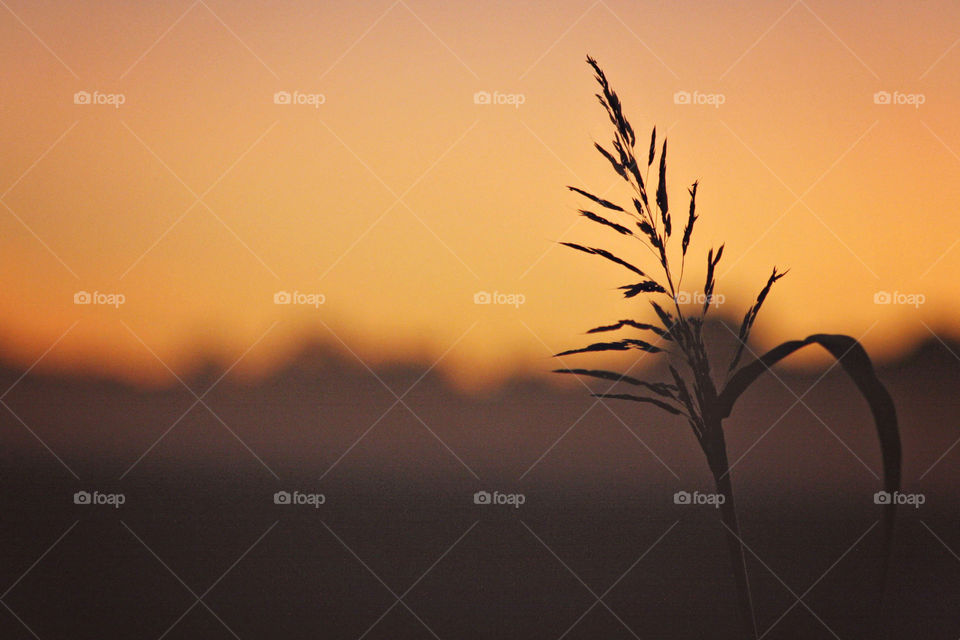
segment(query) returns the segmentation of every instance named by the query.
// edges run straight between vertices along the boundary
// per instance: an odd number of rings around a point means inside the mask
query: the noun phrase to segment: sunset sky
[[[584,57],[589,53],[603,65],[641,140],[654,124],[668,137],[670,202],[678,213],[687,206],[686,187],[699,178],[699,222],[683,290],[702,292],[706,250],[727,243],[719,271],[724,313],[738,321],[774,265],[792,269],[766,302],[755,336],[764,345],[817,332],[849,332],[879,356],[893,357],[921,339],[959,337],[960,203],[960,5],[946,1],[907,5],[889,2],[573,2],[288,2],[219,1],[66,3],[5,0],[0,7],[0,332],[0,347],[19,364],[84,368],[155,382],[185,373],[200,352],[253,373],[280,362],[313,335],[372,364],[415,356],[466,382],[490,382],[514,371],[547,371],[549,353],[582,344],[585,329],[621,318],[647,318],[646,302],[624,300],[614,288],[630,281],[630,273],[556,245],[560,241],[600,244],[653,269],[648,255],[576,215],[584,202],[564,187],[573,184],[614,200],[627,194],[591,145],[612,135]],[[123,305],[74,304],[77,291],[123,295]],[[520,295],[521,305],[473,303],[480,291]],[[274,304],[277,291],[297,292],[323,304]],[[874,304],[884,290],[923,304]],[[477,92],[488,92],[504,104],[476,104]],[[283,103],[283,91],[304,103]]]

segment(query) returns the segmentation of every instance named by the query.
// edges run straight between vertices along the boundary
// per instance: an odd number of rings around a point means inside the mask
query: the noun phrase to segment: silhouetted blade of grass
[[[695,214],[696,202],[696,195],[698,186],[698,182],[695,181],[689,190],[690,196],[691,197],[689,211],[688,220],[684,230],[682,241],[682,255],[685,256],[691,237],[693,228],[697,218]]]
[[[625,291],[624,296],[627,298],[631,298],[641,293],[666,293],[666,289],[661,285],[651,280],[641,282],[631,285],[625,285],[617,288]]]
[[[668,206],[668,199],[666,187],[666,161],[667,141],[664,140],[660,158],[659,177],[656,198],[657,204],[660,211],[665,233],[668,239],[671,234],[671,221]]]
[[[604,207],[615,211],[624,212],[623,208],[615,204],[576,187],[568,186],[568,189],[584,196],[598,204]]]
[[[672,336],[676,337],[675,329],[676,323],[670,313],[666,311],[658,304],[654,301],[649,301],[666,331]]]
[[[561,373],[586,376],[618,382],[624,382],[636,386],[644,387],[657,394],[672,399],[676,399],[675,393],[676,387],[662,382],[650,383],[627,375],[605,370],[569,369],[555,369],[553,373]]]
[[[656,144],[656,127],[653,127],[651,135],[648,157],[648,167],[652,165],[655,156]]]
[[[718,409],[722,418],[728,418],[737,399],[757,378],[781,359],[810,344],[818,344],[831,353],[840,363],[856,385],[867,402],[873,415],[881,449],[885,490],[891,493],[899,490],[901,479],[901,447],[896,410],[891,396],[878,378],[868,354],[859,342],[850,336],[831,334],[814,334],[805,339],[785,342],[740,369],[729,380],[718,399]],[[892,527],[896,504],[891,503],[883,507],[888,528]]]
[[[658,327],[646,323],[642,323],[631,320],[621,320],[616,323],[611,325],[606,325],[594,328],[586,332],[589,334],[617,330],[627,326],[642,330],[649,330],[655,333],[660,337],[669,340],[673,339],[666,332]]]
[[[624,166],[619,162],[605,149],[598,143],[594,143],[595,148],[608,160],[615,171],[619,175],[625,180],[629,180],[626,173]]]
[[[712,296],[716,285],[715,273],[715,269],[721,258],[724,250],[724,245],[721,246],[714,257],[712,248],[708,254],[708,261],[705,286],[704,289],[704,300],[702,314],[705,315],[708,310],[712,300]]]
[[[654,398],[639,396],[628,394],[619,394],[601,393],[599,394],[591,394],[592,397],[608,399],[619,399],[652,404],[672,414],[678,415],[682,415],[682,411],[664,402]]]
[[[637,386],[641,386],[645,384],[643,381],[624,374],[603,370],[571,369],[555,369],[552,373],[559,373],[588,376],[618,382],[623,382]]]
[[[560,244],[574,249],[583,252],[590,254],[598,255],[627,268],[637,274],[645,277],[646,275],[643,271],[629,263],[615,256],[606,250],[584,246],[568,242],[561,242]]]
[[[631,349],[637,349],[652,353],[660,352],[663,350],[643,340],[633,339],[625,339],[620,341],[614,342],[595,343],[585,347],[566,351],[556,354],[555,357],[560,357],[580,353],[603,351],[625,351]]]
[[[610,221],[590,211],[582,209],[578,211],[585,217],[593,221],[611,228],[624,235],[633,235],[632,231],[625,227],[616,223]]]
[[[740,359],[749,337],[750,332],[755,321],[759,311],[773,284],[783,277],[787,272],[778,273],[775,266],[773,271],[766,284],[758,295],[756,302],[749,308],[745,315],[739,331],[738,338],[739,343],[734,357],[727,371],[733,371]]]

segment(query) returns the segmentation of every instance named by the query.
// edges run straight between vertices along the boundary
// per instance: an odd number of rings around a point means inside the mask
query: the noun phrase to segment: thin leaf
[[[632,385],[641,386],[645,384],[643,381],[624,374],[603,370],[573,369],[555,369],[552,373],[557,373],[588,376],[617,382],[625,382]]]
[[[606,351],[626,351],[630,349],[630,346],[621,341],[622,342],[612,342],[596,343],[583,348],[568,350],[554,355],[554,357],[561,357],[574,354],[591,352]]]
[[[643,271],[629,263],[619,258],[606,250],[597,248],[593,248],[593,253],[622,266],[642,276],[646,277],[646,275]]]
[[[609,161],[617,174],[621,176],[624,180],[628,180],[628,178],[624,166],[619,162],[605,149],[598,143],[594,143],[595,148]]]
[[[653,300],[650,302],[661,323],[664,328],[677,344],[684,346],[686,342],[679,322],[675,321],[672,315]]]
[[[598,204],[606,208],[616,211],[624,212],[624,209],[614,203],[608,201],[576,187],[568,186],[568,189],[586,197]]]
[[[717,404],[718,416],[722,419],[729,416],[736,401],[757,378],[780,360],[801,348],[811,344],[819,344],[838,360],[866,400],[873,416],[881,450],[884,490],[891,494],[900,490],[901,478],[901,445],[896,410],[891,396],[879,379],[867,353],[858,341],[847,335],[816,334],[800,340],[786,342],[772,349],[759,358],[737,371],[720,393]],[[882,508],[885,525],[884,577],[888,566],[897,504],[892,500]]]
[[[702,421],[699,416],[697,409],[690,394],[685,381],[679,373],[673,366],[668,364],[669,369],[674,380],[677,391],[677,398],[687,409],[689,417],[695,433],[699,438],[703,432]]]
[[[656,282],[651,280],[647,280],[631,285],[625,285],[617,288],[625,291],[624,296],[627,298],[631,298],[641,293],[666,293],[665,288]]]
[[[661,239],[658,235],[654,234],[650,239],[652,245],[659,250],[661,264],[666,265],[666,259],[664,251],[664,246]]]
[[[655,154],[656,134],[656,127],[654,127],[651,134],[651,138],[650,143],[648,157],[648,167],[652,165],[654,158]]]
[[[641,323],[631,320],[622,320],[612,325],[600,326],[587,331],[588,334],[617,330],[627,326],[642,330],[649,330],[655,333],[660,337],[668,340],[672,339],[667,333],[658,327],[645,323]]]
[[[677,390],[678,397],[690,410],[692,414],[694,411],[694,406],[684,379],[674,367],[668,364],[668,367],[675,382]]]
[[[666,236],[669,237],[671,233],[671,220],[669,215],[669,211],[666,184],[666,165],[667,141],[664,140],[660,158],[659,173],[659,177],[656,198],[657,204],[660,211]]]
[[[675,325],[672,315],[668,312],[664,310],[655,302],[651,300],[651,304],[665,329],[672,334],[672,330]]]
[[[646,189],[643,177],[639,170],[638,162],[630,153],[628,160],[624,164],[630,171],[634,178],[641,193],[641,196],[645,202],[647,198],[646,193]]]
[[[650,224],[646,220],[642,220],[637,222],[638,227],[648,238],[654,246],[656,246],[657,240],[656,232]]]
[[[637,339],[630,338],[622,340],[633,348],[639,349],[651,353],[658,353],[664,350],[654,345],[643,340]]]
[[[768,294],[773,284],[786,275],[787,271],[778,273],[775,266],[773,271],[766,284],[758,295],[757,301],[749,308],[745,315],[738,334],[738,339],[739,343],[734,357],[728,369],[728,373],[734,369],[740,359],[748,341],[750,332],[755,321],[761,306]]]
[[[660,400],[653,398],[628,394],[614,394],[602,393],[600,394],[591,394],[592,397],[608,399],[616,399],[627,400],[644,403],[650,403],[674,415],[683,415],[682,411]]]
[[[652,383],[641,381],[643,386],[660,395],[676,401],[676,386],[667,383],[659,382]]]
[[[590,254],[598,255],[606,259],[625,267],[641,276],[646,277],[646,275],[643,271],[619,258],[607,251],[599,248],[587,247],[573,243],[567,242],[561,242],[560,244],[567,246],[576,250]]]
[[[691,197],[688,218],[684,231],[682,241],[682,255],[685,256],[691,237],[694,224],[698,217],[695,213],[695,200],[698,186],[698,182],[695,181],[689,191]]]
[[[586,347],[565,351],[557,354],[553,357],[560,357],[574,354],[591,352],[606,351],[626,351],[630,349],[637,349],[652,353],[660,352],[663,350],[643,340],[635,339],[624,339],[616,342],[605,342],[592,344]]]
[[[587,210],[579,210],[581,215],[595,222],[611,228],[624,235],[633,235],[633,232],[629,229],[623,226],[613,222],[594,213]]]
[[[624,382],[636,386],[644,387],[660,395],[671,399],[675,398],[674,394],[675,386],[664,383],[651,383],[637,379],[627,375],[605,370],[571,369],[557,369],[552,372],[565,374],[580,375],[618,382]]]
[[[722,256],[725,244],[721,246],[714,257],[712,248],[708,254],[708,264],[704,294],[703,314],[706,314],[712,301],[713,292],[715,288],[716,281],[715,276],[715,268]]]

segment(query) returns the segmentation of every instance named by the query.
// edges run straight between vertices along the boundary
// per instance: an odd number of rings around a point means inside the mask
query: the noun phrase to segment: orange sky
[[[653,124],[670,133],[669,180],[674,207],[686,206],[686,186],[700,178],[698,226],[686,290],[702,290],[703,256],[711,244],[727,243],[719,287],[731,315],[739,318],[775,264],[792,269],[768,301],[755,332],[766,343],[822,331],[861,335],[870,351],[887,356],[932,332],[957,335],[958,211],[960,196],[960,85],[960,8],[955,3],[701,2],[310,2],[305,3],[187,2],[69,3],[9,1],[0,12],[0,256],[3,343],[27,366],[48,350],[43,366],[84,365],[138,378],[168,378],[164,363],[181,375],[197,348],[252,369],[282,359],[299,339],[314,332],[370,361],[416,355],[467,381],[488,381],[514,369],[544,370],[547,353],[580,344],[585,328],[647,312],[639,303],[623,300],[613,288],[629,280],[617,268],[555,246],[557,239],[626,247],[575,214],[581,202],[563,186],[576,184],[611,198],[623,193],[590,143],[609,140],[609,124],[595,100],[592,76],[582,59],[588,51],[603,64],[642,139]],[[80,291],[123,294],[120,307],[73,304]],[[478,290],[523,295],[523,305],[475,305]],[[877,291],[924,295],[924,305],[873,304]],[[324,296],[320,306],[273,304],[280,290]],[[522,104],[474,104],[477,91],[522,96]],[[722,106],[674,103],[677,91],[721,97]],[[317,104],[274,104],[278,90],[303,95]],[[74,104],[80,90],[104,100],[123,104]],[[878,90],[907,104],[875,104]]]

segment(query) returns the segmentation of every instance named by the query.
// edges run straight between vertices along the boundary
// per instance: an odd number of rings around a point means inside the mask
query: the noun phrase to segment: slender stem
[[[723,433],[720,421],[716,421],[714,425],[709,425],[705,434],[704,449],[714,476],[717,492],[725,497],[720,509],[721,520],[725,526],[725,535],[728,545],[737,594],[739,618],[746,638],[757,638],[757,633],[745,557],[736,511],[733,489]]]
[[[677,300],[676,289],[673,282],[671,272],[669,268],[669,262],[665,260],[664,269],[670,289],[671,297],[678,315],[678,319],[681,323],[685,322],[682,311]],[[666,242],[662,238],[660,242]]]
[[[679,289],[682,285],[685,269],[685,252],[681,257],[681,268],[679,277],[677,285]]]

